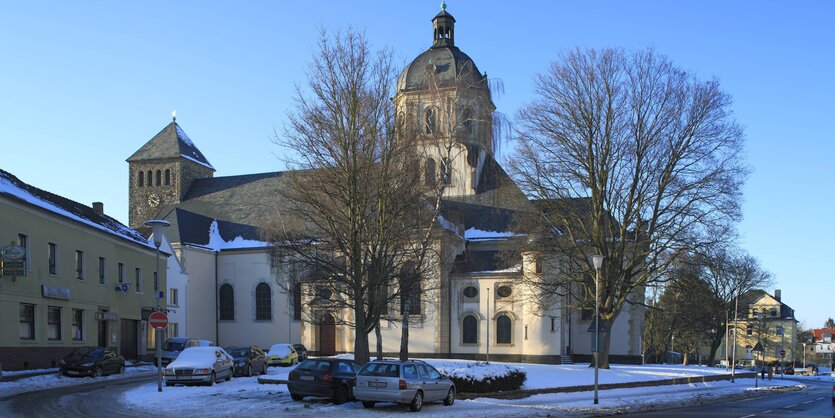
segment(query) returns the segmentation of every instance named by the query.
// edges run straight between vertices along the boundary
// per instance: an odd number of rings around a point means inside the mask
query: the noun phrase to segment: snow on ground
[[[82,377],[71,377],[63,376],[57,373],[34,376],[13,381],[7,382],[0,382],[0,396],[9,396],[30,391],[85,384],[97,382],[105,380],[116,380],[128,377],[135,377],[143,374],[152,375],[157,372],[155,366],[128,367],[124,375],[115,374],[98,378]],[[33,372],[29,370],[26,372]]]
[[[332,416],[342,414],[363,417],[377,417],[408,412],[407,408],[400,405],[381,403],[373,409],[364,409],[359,402],[351,402],[337,407],[324,398],[305,398],[304,403],[291,400],[286,385],[269,384],[259,385],[256,378],[238,378],[209,387],[166,387],[161,395],[157,392],[155,383],[145,384],[124,393],[121,401],[132,409],[159,416],[184,415],[218,416],[227,415],[254,416],[273,416],[281,414],[296,416]],[[798,386],[797,381],[777,379],[760,383],[760,389],[754,389],[754,379],[737,379],[736,384],[725,381],[681,385],[609,390],[600,391],[600,406],[592,407],[593,392],[560,393],[536,395],[521,399],[507,400],[486,397],[470,400],[457,400],[453,406],[445,407],[438,403],[427,404],[421,416],[438,416],[452,414],[465,417],[537,415],[583,415],[670,406],[680,406],[683,399],[700,402],[732,395],[742,395],[776,386]],[[558,365],[499,363],[492,363],[480,372],[486,375],[500,373],[511,368],[524,369],[528,374],[527,389],[593,384],[593,370],[586,365]],[[611,370],[600,370],[601,383],[656,380],[680,377],[722,374],[725,369],[694,366],[648,365],[643,366],[613,365]],[[426,361],[444,370],[465,369],[475,361],[426,359]],[[267,378],[286,379],[291,367],[270,368]]]
[[[33,374],[52,373],[56,373],[58,370],[58,368],[51,368],[47,369],[30,369],[15,371],[2,371],[2,377],[6,378],[23,375]]]

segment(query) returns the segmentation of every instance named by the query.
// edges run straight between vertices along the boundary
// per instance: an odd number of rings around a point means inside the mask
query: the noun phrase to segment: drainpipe
[[[219,281],[218,274],[218,255],[219,251],[214,251],[215,261],[215,269],[214,273],[215,285],[215,310],[216,314],[215,329],[216,332],[215,343],[217,346],[221,346],[219,339],[219,290],[218,285]]]

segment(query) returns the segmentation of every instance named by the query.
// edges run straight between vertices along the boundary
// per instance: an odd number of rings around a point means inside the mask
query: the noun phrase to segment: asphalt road
[[[756,417],[771,418],[785,417],[798,418],[835,417],[835,404],[831,402],[832,382],[803,381],[799,382],[808,385],[804,390],[767,395],[738,400],[713,403],[709,404],[636,414],[633,416],[648,417],[713,417],[736,418],[752,418]]]
[[[115,417],[119,418],[143,416],[142,412],[129,409],[119,403],[119,398],[123,392],[144,383],[155,380],[156,376],[141,376],[139,377],[121,379],[24,393],[5,398],[0,398],[0,416],[11,418],[12,417]]]

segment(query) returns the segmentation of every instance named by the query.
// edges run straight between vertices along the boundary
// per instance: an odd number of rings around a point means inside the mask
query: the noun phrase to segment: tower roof
[[[213,170],[213,167],[176,122],[172,121],[137,151],[126,160],[132,162],[157,159],[184,158]]]

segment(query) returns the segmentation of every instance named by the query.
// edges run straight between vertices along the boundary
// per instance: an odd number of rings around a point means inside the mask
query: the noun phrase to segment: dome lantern
[[[436,15],[433,19],[433,47],[450,47],[454,46],[454,26],[455,20],[453,16],[446,11],[446,6],[445,2],[441,2],[441,12]]]

